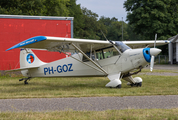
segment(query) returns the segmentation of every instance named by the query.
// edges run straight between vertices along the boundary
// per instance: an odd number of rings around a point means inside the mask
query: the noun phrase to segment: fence
[[[155,57],[155,64],[168,64],[169,63],[169,59],[168,55],[157,55],[159,56]]]

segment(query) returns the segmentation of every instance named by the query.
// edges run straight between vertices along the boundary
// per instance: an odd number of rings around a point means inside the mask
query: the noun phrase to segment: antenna
[[[112,44],[115,44],[110,40],[108,40],[102,30],[100,30],[107,41],[108,41]]]
[[[100,30],[106,40],[108,41],[108,40],[102,30]]]
[[[122,18],[122,42],[123,40],[123,16]]]
[[[108,40],[102,30],[100,30],[103,35],[107,41],[109,41],[117,51],[121,54],[122,54],[118,48],[116,47],[114,42],[110,40]]]

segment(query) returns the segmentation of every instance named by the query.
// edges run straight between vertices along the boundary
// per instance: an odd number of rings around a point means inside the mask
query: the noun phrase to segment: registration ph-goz
[[[73,71],[72,66],[72,64],[66,64],[62,65],[58,65],[55,70],[53,66],[51,67],[45,67],[44,70],[44,75],[48,74],[46,73],[53,74],[56,72],[60,73],[65,72],[69,72]]]

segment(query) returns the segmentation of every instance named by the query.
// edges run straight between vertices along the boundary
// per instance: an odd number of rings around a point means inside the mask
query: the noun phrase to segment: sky
[[[126,19],[127,12],[126,11],[124,7],[123,9],[123,5],[124,1],[127,1],[125,0],[77,0],[76,3],[81,5],[81,7],[85,7],[89,10],[90,10],[95,13],[99,15],[100,16],[98,17],[103,16],[111,18],[114,17],[118,19],[118,21],[121,21],[123,16],[123,21],[127,20]]]

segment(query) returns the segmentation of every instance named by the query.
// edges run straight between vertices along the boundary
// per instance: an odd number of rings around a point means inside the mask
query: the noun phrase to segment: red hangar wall
[[[9,48],[20,42],[21,42],[29,38],[37,36],[53,36],[60,37],[73,38],[73,17],[62,17],[42,16],[32,16],[12,15],[0,15],[0,70],[4,70],[15,69],[20,67],[19,59],[20,49],[16,49],[8,51],[5,50]],[[66,56],[65,54],[57,52],[52,52],[41,50],[33,50],[33,51],[39,58],[41,60],[45,62],[51,62],[56,60],[59,59],[65,58]]]

